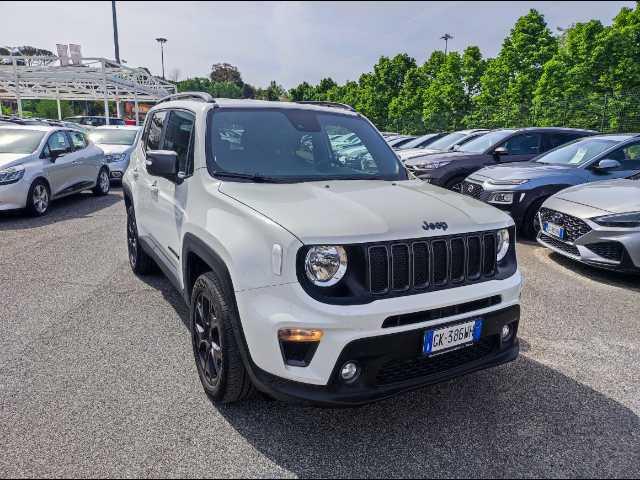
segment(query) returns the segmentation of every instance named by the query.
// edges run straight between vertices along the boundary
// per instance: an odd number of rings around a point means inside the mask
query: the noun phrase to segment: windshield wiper
[[[235,172],[213,171],[213,176],[217,178],[228,178],[243,179],[251,181],[255,183],[277,183],[282,182],[282,180],[274,177],[264,176],[258,173],[254,174],[248,174]]]

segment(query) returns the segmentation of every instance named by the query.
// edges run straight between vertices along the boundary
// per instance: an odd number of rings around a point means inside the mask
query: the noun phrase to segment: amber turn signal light
[[[288,328],[286,329],[280,329],[278,332],[278,337],[280,341],[291,342],[319,342],[323,336],[323,331],[314,329],[304,329]]]

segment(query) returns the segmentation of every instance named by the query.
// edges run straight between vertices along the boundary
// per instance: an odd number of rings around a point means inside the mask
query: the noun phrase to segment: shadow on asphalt
[[[232,406],[211,405],[256,449],[279,466],[301,477],[475,477],[479,476],[502,477],[555,477],[578,476],[615,477],[640,476],[640,418],[628,408],[555,370],[522,355],[513,363],[403,395],[375,404],[352,409],[319,409],[266,400],[262,397]],[[188,310],[180,295],[162,275],[144,277],[148,285],[160,291],[188,328]],[[529,345],[523,341],[522,353],[529,350]]]
[[[102,210],[109,207],[118,202],[122,201],[123,197],[120,193],[121,188],[112,188],[112,190],[107,196],[97,197],[90,192],[84,192],[66,197],[52,202],[49,213],[42,217],[31,217],[23,211],[0,212],[0,231],[5,230],[22,230],[47,226],[62,221],[77,218],[89,217]]]
[[[555,252],[551,252],[548,257],[559,265],[575,273],[586,277],[593,281],[622,288],[624,288],[640,292],[640,272],[637,274],[623,273],[601,269],[574,261]]]

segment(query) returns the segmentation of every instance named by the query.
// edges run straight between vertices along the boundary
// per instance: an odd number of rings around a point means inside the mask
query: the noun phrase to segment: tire
[[[43,179],[36,179],[31,186],[28,193],[26,205],[26,209],[29,215],[36,217],[44,216],[48,213],[51,200],[51,193],[48,185]]]
[[[201,383],[208,397],[214,402],[228,404],[241,401],[250,398],[256,391],[242,360],[233,330],[233,321],[239,321],[234,307],[231,288],[225,288],[225,284],[215,272],[207,272],[199,277],[194,284],[190,305],[190,323],[194,358]]]
[[[148,255],[144,251],[139,241],[134,206],[132,204],[127,207],[127,242],[129,262],[132,270],[136,275],[146,275],[152,272],[155,266],[152,258]]]
[[[547,198],[542,198],[535,201],[528,209],[524,217],[523,222],[521,229],[522,233],[524,237],[530,240],[535,240],[540,230],[540,226],[539,221],[537,214],[540,208],[546,199]]]
[[[453,179],[448,181],[445,186],[448,189],[454,191],[458,193],[462,193],[462,183],[465,179],[466,177],[462,176],[464,177],[457,177]]]
[[[110,190],[111,183],[108,169],[103,167],[99,172],[95,187],[92,190],[94,195],[99,196],[104,196],[108,194]]]

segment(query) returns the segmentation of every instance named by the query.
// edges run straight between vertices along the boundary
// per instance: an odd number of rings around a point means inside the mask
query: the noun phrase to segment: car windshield
[[[455,132],[448,134],[429,144],[428,147],[430,149],[442,150],[446,150],[455,145],[462,139],[468,135],[467,133],[459,132]]]
[[[16,129],[0,129],[0,154],[4,153],[19,154],[29,154],[34,152],[38,147],[44,135],[43,131]]]
[[[212,114],[209,123],[209,141],[213,158],[208,158],[215,175],[222,177],[244,176],[255,181],[302,181],[368,179],[397,180],[408,178],[406,172],[393,152],[376,130],[367,122],[356,116],[327,113],[309,110],[279,109],[221,109]]]
[[[545,154],[536,160],[537,163],[553,164],[554,165],[579,166],[588,162],[604,151],[614,146],[619,142],[611,139],[599,138],[582,139],[577,141],[553,150]]]
[[[420,148],[423,143],[434,137],[438,137],[439,133],[433,133],[431,134],[423,135],[408,142],[400,146],[399,149],[405,150],[403,149]]]
[[[133,129],[96,129],[91,132],[90,137],[93,142],[97,144],[118,145],[133,145],[138,131]]]
[[[498,131],[490,132],[483,135],[463,144],[457,148],[457,151],[471,153],[484,153],[491,148],[515,132],[515,130],[500,130]]]

